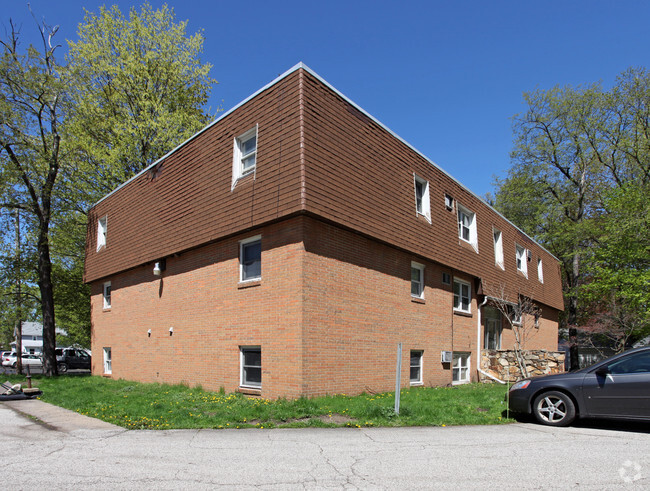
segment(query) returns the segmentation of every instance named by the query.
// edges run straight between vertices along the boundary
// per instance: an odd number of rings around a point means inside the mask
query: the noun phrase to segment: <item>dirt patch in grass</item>
[[[279,422],[274,423],[279,426],[285,425],[289,425],[295,423],[303,423],[307,424],[313,420],[318,420],[324,423],[331,423],[339,425],[356,422],[356,420],[348,416],[337,413],[333,413],[331,414],[307,417],[296,418],[292,418],[285,421]],[[251,421],[252,425],[256,422]]]

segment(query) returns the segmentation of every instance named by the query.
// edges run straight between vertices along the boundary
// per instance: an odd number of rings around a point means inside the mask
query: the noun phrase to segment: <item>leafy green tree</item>
[[[643,185],[648,182],[650,165],[648,139],[650,132],[650,76],[644,69],[630,69],[619,76],[615,85],[610,91],[605,91],[600,84],[577,88],[553,88],[547,91],[539,90],[524,94],[527,110],[514,118],[515,143],[511,156],[513,164],[506,179],[496,181],[495,206],[524,230],[545,245],[562,263],[565,300],[565,315],[563,321],[568,328],[572,346],[570,358],[572,368],[579,366],[576,344],[578,326],[589,322],[593,316],[593,298],[586,295],[585,286],[593,279],[593,272],[588,269],[591,257],[599,246],[599,238],[602,233],[602,220],[607,220],[608,197],[612,191],[633,182]]]
[[[650,189],[632,181],[626,186],[613,190],[606,199],[607,211],[601,222],[602,226],[597,245],[588,260],[587,268],[591,275],[590,281],[585,288],[585,298],[591,302],[593,315],[584,328],[591,336],[603,337],[613,342],[618,351],[622,351],[630,341],[642,338],[650,333],[650,199]]]
[[[164,155],[204,126],[210,117],[203,111],[214,81],[209,75],[211,64],[201,64],[199,57],[202,51],[203,36],[200,32],[186,36],[187,21],[176,22],[173,10],[164,5],[156,11],[146,2],[138,13],[133,7],[127,20],[115,4],[109,9],[101,7],[98,14],[88,12],[78,30],[79,41],[69,43],[68,61],[74,83],[72,94],[74,107],[66,127],[77,143],[81,167],[74,177],[75,187],[87,175],[92,201],[104,195]]]
[[[103,196],[154,162],[205,126],[209,118],[204,109],[214,80],[209,76],[211,65],[201,63],[199,57],[202,51],[203,37],[201,33],[186,35],[187,22],[176,22],[173,10],[164,5],[156,11],[146,2],[139,12],[132,8],[127,19],[117,7],[100,8],[99,13],[86,12],[85,19],[78,29],[79,39],[71,43],[67,58],[71,84],[70,91],[71,107],[65,123],[65,134],[72,147],[73,165],[66,169],[61,180],[63,206],[55,224],[53,240],[57,254],[57,266],[54,272],[60,282],[57,297],[57,313],[60,324],[77,343],[86,344],[90,334],[89,290],[82,282],[87,209]]]
[[[56,47],[51,44],[55,31],[43,24],[40,28],[42,52],[30,45],[24,53],[19,49],[18,34],[13,27],[7,38],[0,40],[2,51],[0,62],[0,200],[2,208],[24,211],[27,218],[27,227],[33,235],[37,261],[37,280],[43,324],[44,373],[51,375],[56,374],[54,289],[52,279],[52,264],[50,252],[50,228],[55,198],[55,188],[63,160],[60,126],[63,115],[66,83],[54,55]]]

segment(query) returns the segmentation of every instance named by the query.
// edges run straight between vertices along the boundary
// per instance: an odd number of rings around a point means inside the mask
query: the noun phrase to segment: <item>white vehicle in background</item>
[[[42,360],[40,356],[32,354],[26,353],[22,353],[21,360],[22,358],[22,366],[26,366],[26,365],[42,367]],[[4,355],[2,358],[2,366],[17,368],[17,357],[15,352],[13,352],[8,355]]]

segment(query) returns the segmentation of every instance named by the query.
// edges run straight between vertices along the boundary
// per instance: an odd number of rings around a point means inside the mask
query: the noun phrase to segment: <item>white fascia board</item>
[[[251,95],[229,110],[220,115],[219,117],[198,132],[143,170],[99,200],[92,208],[132,181],[136,179],[164,160],[179,149],[187,144],[240,107],[261,93],[279,82],[294,72],[301,68],[313,76],[331,90],[356,109],[369,118],[395,138],[401,142],[420,156],[466,191],[479,200],[530,240],[537,245],[555,259],[559,261],[556,257],[508,219],[437,164],[393,131],[387,126],[351,100],[328,82],[322,77],[302,62],[299,62],[266,85]]]

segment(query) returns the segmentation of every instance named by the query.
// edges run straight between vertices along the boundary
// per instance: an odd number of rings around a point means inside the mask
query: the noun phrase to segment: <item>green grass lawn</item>
[[[319,427],[438,426],[500,424],[513,421],[503,417],[505,386],[495,384],[470,384],[461,386],[428,388],[420,387],[401,390],[400,416],[394,414],[394,393],[364,394],[354,397],[341,394],[308,399],[284,400],[270,400],[259,398],[249,398],[242,395],[206,391],[181,385],[148,384],[84,375],[68,375],[51,378],[33,375],[33,385],[43,389],[41,400],[127,428],[142,429]],[[24,377],[8,376],[12,383],[25,383]]]

